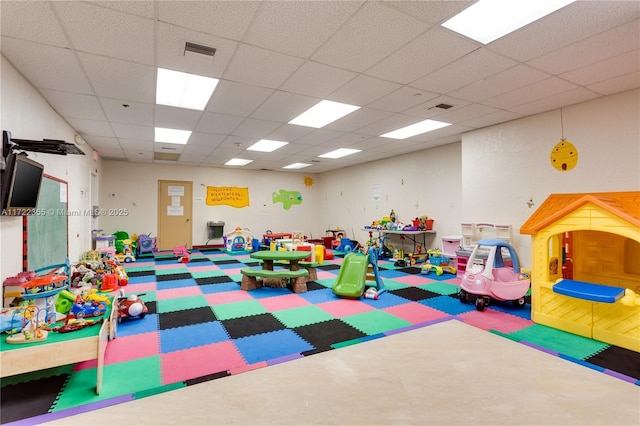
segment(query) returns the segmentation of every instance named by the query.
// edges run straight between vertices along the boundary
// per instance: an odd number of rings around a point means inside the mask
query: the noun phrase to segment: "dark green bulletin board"
[[[44,174],[42,181],[35,214],[23,218],[24,241],[23,250],[23,269],[32,271],[46,266],[65,263],[68,257],[68,203],[67,182]]]

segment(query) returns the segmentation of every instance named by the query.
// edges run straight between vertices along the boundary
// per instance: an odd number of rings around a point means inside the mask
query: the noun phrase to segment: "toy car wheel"
[[[524,297],[516,300],[513,300],[512,303],[514,306],[522,308],[525,306],[526,302]]]
[[[479,311],[483,311],[485,306],[485,301],[483,297],[481,296],[477,298],[475,302],[476,309]]]
[[[466,304],[468,301],[468,296],[466,292],[466,291],[461,289],[459,293],[459,296],[460,302]]]

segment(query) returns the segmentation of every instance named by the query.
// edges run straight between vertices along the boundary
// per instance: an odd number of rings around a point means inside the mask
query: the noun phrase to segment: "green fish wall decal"
[[[292,205],[298,205],[302,203],[302,195],[297,191],[288,191],[281,189],[279,193],[273,192],[272,195],[272,201],[274,204],[279,202],[283,202],[283,208],[288,211]]]

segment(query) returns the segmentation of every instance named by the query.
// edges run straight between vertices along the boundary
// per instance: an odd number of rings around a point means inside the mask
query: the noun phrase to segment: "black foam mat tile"
[[[625,375],[634,378],[640,378],[640,354],[636,352],[623,348],[615,346],[610,346],[602,351],[584,360],[586,361],[599,366]]]
[[[196,278],[195,280],[198,285],[202,285],[217,284],[224,283],[235,282],[234,280],[229,277],[225,275],[226,276],[206,277],[200,278]]]
[[[2,387],[2,391],[0,395],[2,410],[0,413],[0,421],[2,424],[20,420],[42,413],[47,413],[54,403],[58,395],[63,388],[69,377],[68,373],[13,384]],[[29,403],[25,404],[25,400]]]
[[[417,301],[443,296],[440,294],[436,293],[416,287],[409,287],[392,290],[388,290],[388,292],[403,298],[413,301]]]
[[[198,308],[162,313],[158,313],[159,323],[159,329],[164,330],[179,327],[198,324],[208,322],[216,321],[217,319],[214,313],[210,307],[200,307]]]
[[[178,273],[174,274],[169,274],[157,275],[156,280],[157,281],[169,281],[185,279],[191,279],[192,275],[189,273]]]
[[[367,335],[351,326],[338,319],[333,319],[328,321],[316,323],[294,328],[294,332],[318,350],[321,351],[332,349],[332,345],[364,337]]]
[[[271,314],[267,313],[262,314],[225,320],[221,321],[231,339],[236,339],[253,335],[271,332],[288,328]]]

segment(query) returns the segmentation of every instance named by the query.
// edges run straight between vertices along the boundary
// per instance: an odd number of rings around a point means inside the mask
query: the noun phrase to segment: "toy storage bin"
[[[455,235],[451,236],[442,236],[442,254],[449,257],[454,258],[456,257],[456,251],[461,249],[463,237],[460,235]]]

